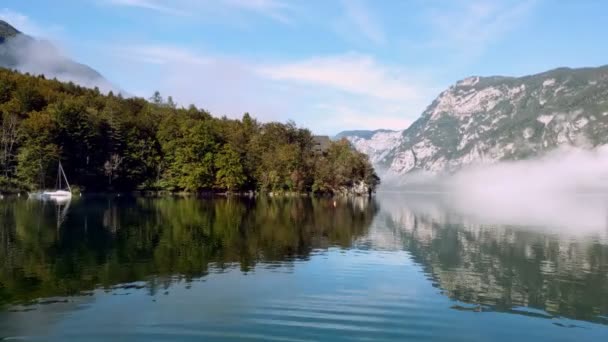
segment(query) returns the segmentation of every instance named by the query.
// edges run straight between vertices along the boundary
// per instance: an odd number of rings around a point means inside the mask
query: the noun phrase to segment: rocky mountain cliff
[[[391,174],[402,175],[418,170],[433,172],[451,172],[470,164],[491,163],[502,160],[517,160],[539,155],[562,146],[573,146],[589,149],[608,143],[608,65],[603,67],[575,69],[561,68],[534,75],[522,77],[470,77],[460,81],[441,93],[412,125],[405,131],[389,133],[391,140],[383,133],[375,133],[366,138],[355,135],[344,135],[357,149],[370,155],[370,159],[379,167]],[[379,141],[387,142],[380,148],[371,148]]]
[[[372,131],[359,130],[357,131],[344,131],[335,136],[334,139],[339,139],[344,138],[348,139],[357,150],[368,155],[372,163],[377,164],[381,163],[387,156],[389,152],[401,143],[403,138],[403,131],[380,130]]]
[[[72,81],[86,87],[98,87],[104,91],[113,90],[114,87],[97,71],[86,65],[78,63],[61,54],[61,52],[50,42],[43,40],[39,40],[21,32],[5,21],[0,20],[0,67],[17,70],[37,75],[44,75],[48,78],[56,78],[63,81]]]

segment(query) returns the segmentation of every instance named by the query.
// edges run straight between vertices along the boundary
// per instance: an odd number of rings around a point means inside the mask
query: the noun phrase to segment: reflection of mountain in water
[[[332,246],[350,247],[354,239],[365,234],[377,211],[376,202],[360,199],[338,201],[302,199],[245,201],[234,199],[201,200],[197,199],[123,199],[116,200],[104,199],[83,200],[72,203],[66,221],[57,229],[55,208],[39,202],[23,201],[5,201],[0,203],[0,304],[26,302],[34,299],[75,294],[101,286],[110,288],[117,284],[146,280],[152,292],[156,286],[165,286],[179,278],[192,279],[214,271],[234,267],[247,271],[260,262],[291,267],[294,260],[306,259],[314,249]],[[169,279],[163,284],[158,284],[157,279]]]
[[[397,196],[384,198],[380,203],[383,210],[370,230],[370,236],[377,235],[376,241],[392,240],[394,236],[401,240],[402,248],[408,251],[449,297],[468,303],[491,306],[494,310],[527,313],[516,308],[522,306],[543,310],[548,314],[608,323],[603,317],[608,313],[608,245],[605,239],[605,231],[599,229],[595,234],[585,230],[585,237],[562,232],[528,227],[493,224],[482,224],[452,209],[437,196],[407,197]],[[383,234],[391,235],[391,239],[381,238]]]

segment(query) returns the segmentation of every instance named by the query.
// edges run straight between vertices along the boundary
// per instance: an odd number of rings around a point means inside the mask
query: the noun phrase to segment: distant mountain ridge
[[[53,44],[47,41],[37,39],[21,32],[17,29],[5,21],[0,20],[0,67],[11,69],[15,69],[20,71],[38,75],[42,74],[49,78],[57,78],[63,81],[71,81],[87,87],[94,87],[96,86],[105,91],[115,88],[98,72],[89,66],[74,61],[62,55]]]
[[[395,131],[382,129],[371,131],[361,130],[345,131],[341,132],[333,138],[336,139],[346,138],[358,151],[367,154],[370,158],[371,162],[376,165],[380,164],[392,149],[401,142],[403,131]]]
[[[334,136],[335,140],[343,138],[356,137],[358,137],[364,139],[368,139],[372,138],[375,134],[380,133],[390,133],[397,132],[397,131],[385,129],[379,129],[377,130],[353,130],[343,131]]]
[[[571,146],[588,149],[608,144],[608,66],[575,69],[560,68],[533,75],[521,77],[508,77],[500,76],[484,77],[474,76],[459,81],[440,94],[411,126],[387,140],[382,132],[363,137],[359,134],[342,134],[359,150],[370,155],[370,159],[379,167],[393,175],[403,175],[415,171],[426,171],[434,173],[451,172],[468,165],[492,163],[503,160],[518,160],[537,156],[562,146]],[[371,149],[367,146],[381,139],[387,144],[381,149]]]

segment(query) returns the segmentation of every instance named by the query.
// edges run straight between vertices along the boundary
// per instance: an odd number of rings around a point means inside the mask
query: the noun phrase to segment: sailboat
[[[30,198],[33,198],[45,200],[53,200],[58,202],[62,202],[70,200],[72,196],[71,189],[64,170],[60,162],[59,161],[56,188],[57,189],[52,190],[30,193]],[[64,189],[63,185],[64,181],[67,188],[68,189]]]

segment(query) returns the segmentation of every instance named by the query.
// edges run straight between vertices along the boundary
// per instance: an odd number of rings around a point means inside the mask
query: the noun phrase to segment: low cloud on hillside
[[[457,192],[482,195],[498,194],[502,197],[534,193],[587,193],[608,192],[608,145],[591,150],[587,150],[570,147],[564,147],[537,158],[533,159],[514,161],[505,161],[493,164],[471,166],[449,175],[439,175],[426,172],[415,172],[405,175],[395,175],[385,174],[383,178],[384,189],[413,190],[411,189]]]
[[[36,75],[45,75],[45,77],[50,79],[55,78],[62,81],[70,81],[89,88],[97,87],[106,94],[109,90],[117,92],[120,91],[105,79],[99,73],[87,66],[73,61],[66,57],[58,48],[48,41],[35,39],[24,35],[20,35],[9,39],[4,43],[0,45],[0,66],[2,66]]]
[[[608,191],[608,145],[594,150],[585,150],[573,148],[565,148],[555,151],[537,159],[510,162],[506,162],[466,169],[448,178],[447,183],[448,189],[457,192],[488,196],[494,194],[509,198],[532,194],[594,193]]]
[[[584,150],[572,148],[563,148],[536,159],[498,163],[467,168],[448,176],[440,176],[420,173],[402,177],[398,182],[394,179],[383,179],[383,190],[436,192],[441,194],[447,203],[456,211],[479,217],[490,223],[570,227],[568,229],[605,228],[608,224],[608,145],[594,150]]]

